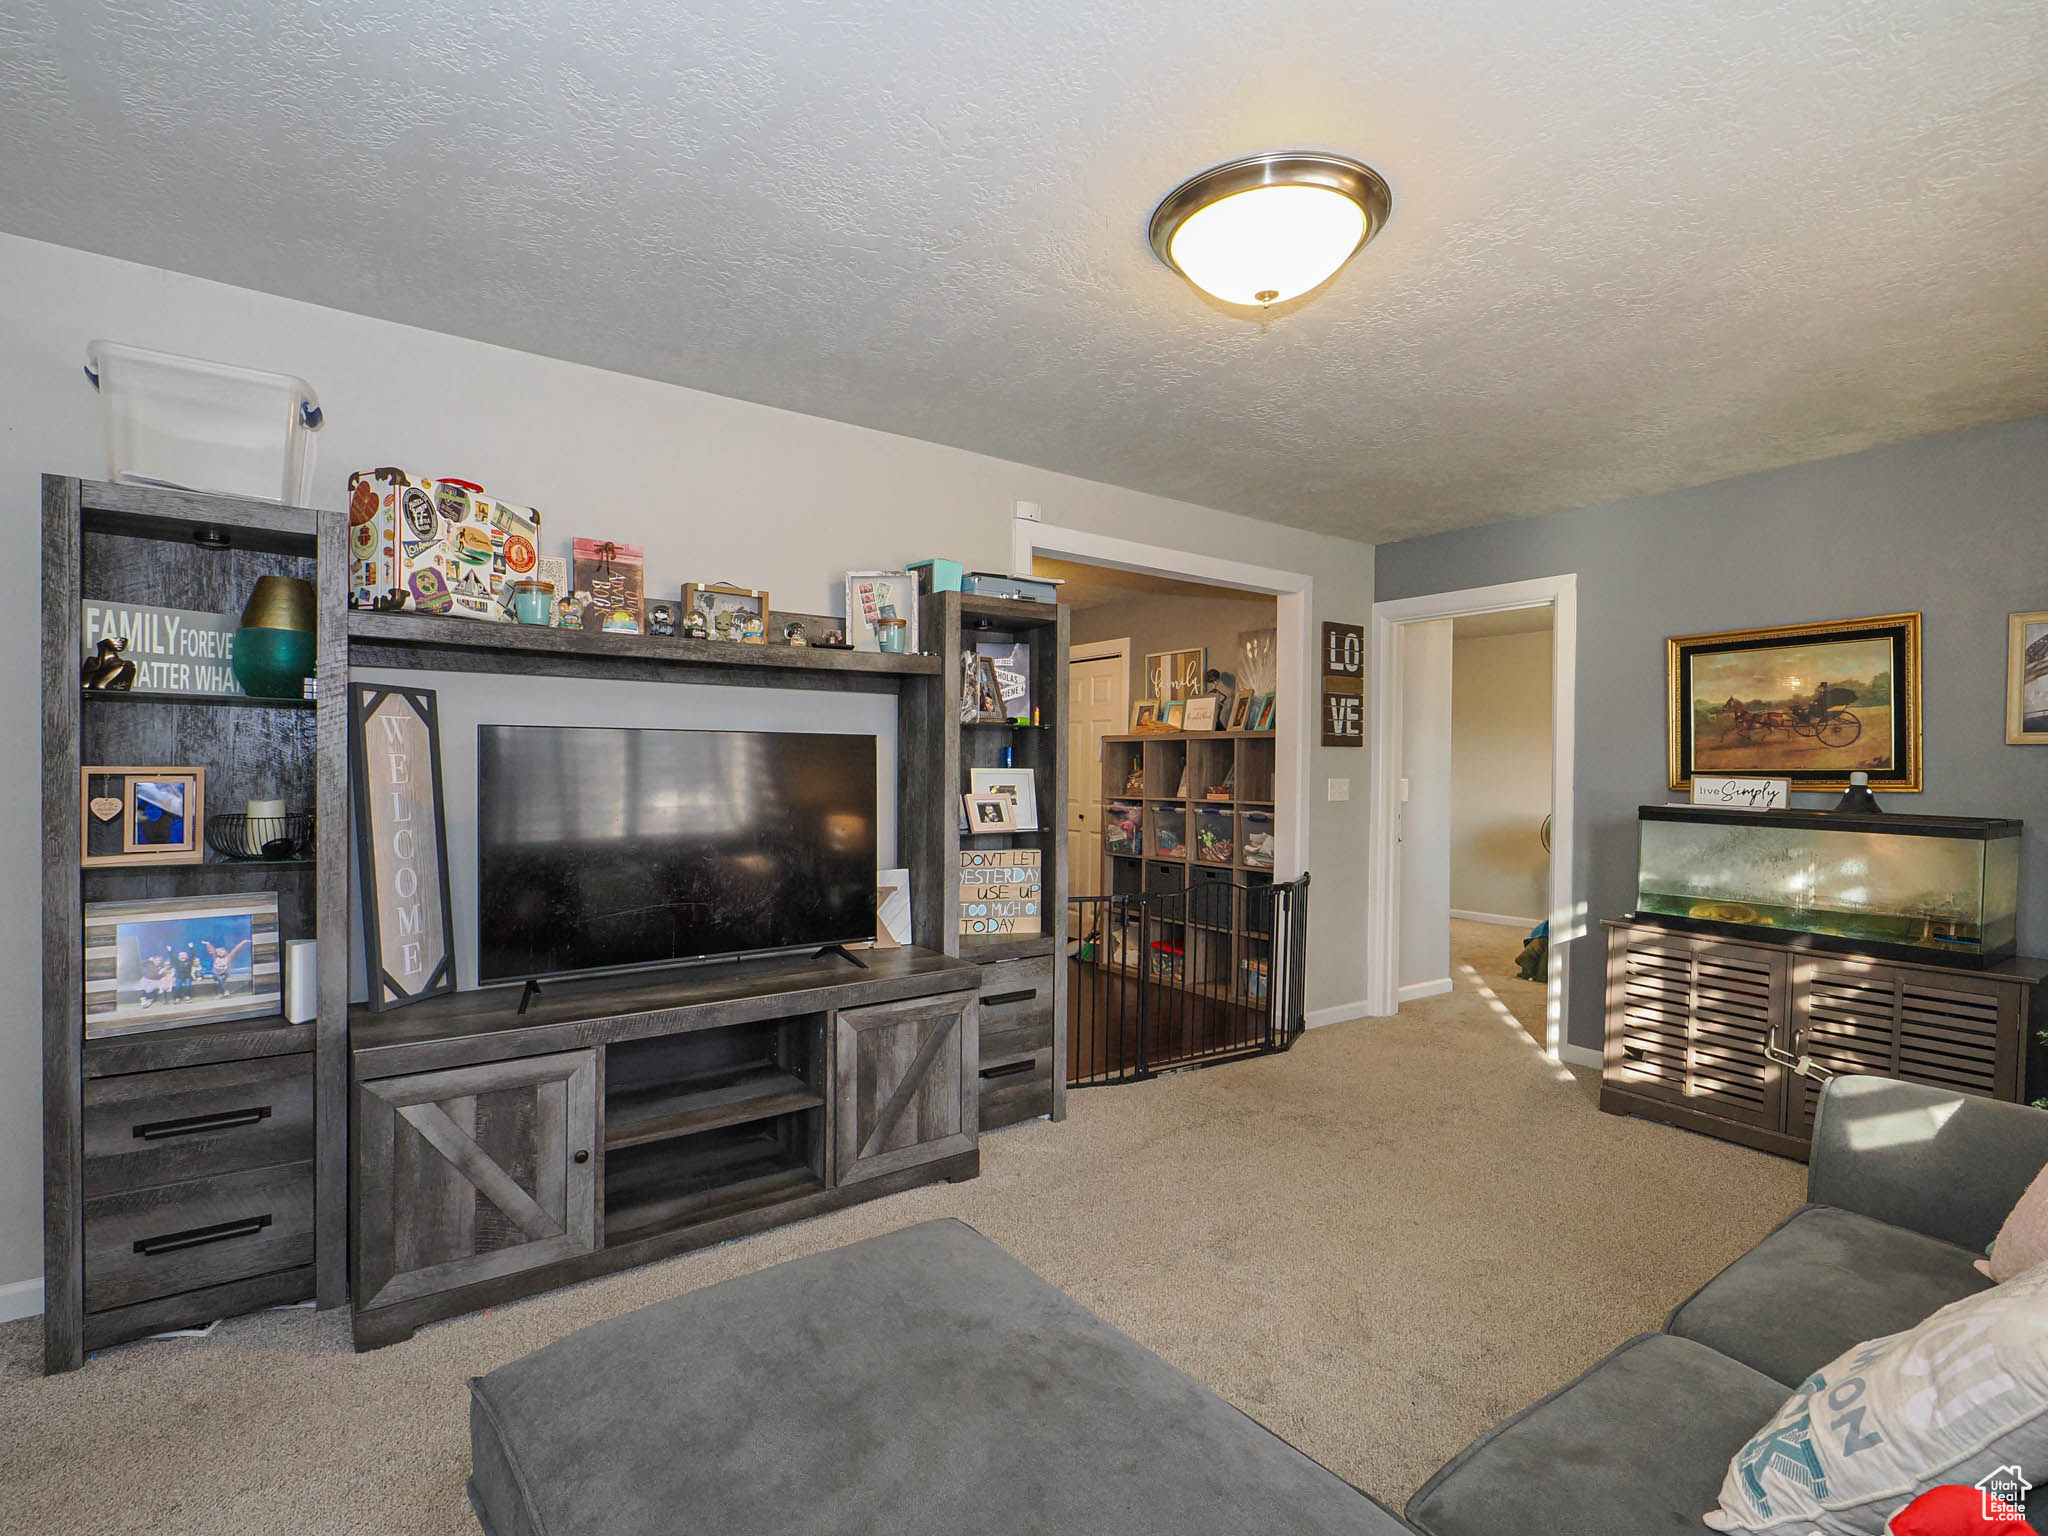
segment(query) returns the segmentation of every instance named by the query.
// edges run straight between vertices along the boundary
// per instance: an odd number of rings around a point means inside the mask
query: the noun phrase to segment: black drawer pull
[[[138,1254],[153,1256],[258,1234],[273,1224],[270,1213],[135,1241],[133,1251]]]
[[[1031,1072],[1036,1065],[1035,1058],[1028,1058],[1024,1060],[983,1069],[978,1073],[982,1079],[993,1079]]]
[[[133,1126],[133,1137],[147,1140],[158,1140],[254,1125],[272,1116],[272,1106],[264,1105],[229,1111],[171,1119]]]
[[[1037,995],[1036,989],[1023,990],[996,994],[984,994],[981,999],[983,1006],[990,1007],[1029,1000]]]

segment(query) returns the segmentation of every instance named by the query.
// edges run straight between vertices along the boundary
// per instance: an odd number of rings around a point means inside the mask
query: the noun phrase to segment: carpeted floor
[[[465,1380],[587,1323],[751,1269],[933,1216],[956,1215],[1345,1477],[1395,1505],[1467,1440],[1644,1328],[1759,1237],[1802,1196],[1800,1166],[1676,1130],[1599,1114],[1586,1087],[1544,1060],[1478,984],[1526,1011],[1541,996],[1487,948],[1517,939],[1506,930],[1461,936],[1456,990],[1383,1019],[1311,1031],[1289,1055],[1075,1095],[1067,1124],[1032,1123],[988,1138],[980,1180],[910,1194],[428,1329],[411,1342],[358,1357],[340,1315],[292,1311],[230,1321],[205,1340],[151,1341],[106,1352],[76,1374],[40,1379],[34,1321],[0,1326],[0,1530],[51,1536],[122,1533],[469,1533]]]

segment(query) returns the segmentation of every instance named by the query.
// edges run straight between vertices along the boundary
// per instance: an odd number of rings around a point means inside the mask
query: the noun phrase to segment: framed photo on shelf
[[[997,794],[968,793],[962,797],[969,835],[980,835],[1018,830],[1016,802],[1009,795]]]
[[[1185,729],[1185,714],[1188,701],[1184,698],[1176,698],[1164,702],[1162,722],[1169,730],[1180,731]]]
[[[1202,692],[1205,685],[1206,648],[1197,647],[1149,654],[1145,658],[1145,691],[1147,696],[1162,701],[1186,700]]]
[[[969,652],[962,655],[963,689],[961,720],[972,723],[1004,723],[1011,719],[1005,708],[1000,678],[993,658]]]
[[[1844,789],[1853,771],[1867,772],[1871,790],[1921,790],[1921,615],[1899,614],[1675,637],[1667,640],[1668,780],[1672,790],[1688,789],[1694,773],[1788,778],[1794,791]]]
[[[880,652],[879,619],[897,617],[906,621],[906,651],[918,653],[918,586],[912,572],[898,571],[847,572],[844,582],[846,624],[843,637],[858,651]]]
[[[1228,728],[1233,731],[1242,731],[1246,729],[1247,716],[1253,701],[1253,696],[1247,693],[1240,692],[1233,703]]]
[[[970,790],[976,795],[1002,795],[1010,798],[1016,810],[1016,830],[1040,830],[1035,794],[1035,771],[1027,768],[969,767]]]
[[[279,1014],[282,1010],[282,973],[276,892],[234,892],[211,895],[84,904],[85,1003],[84,1034],[89,1039]]]
[[[1218,728],[1218,711],[1224,701],[1216,694],[1202,694],[1185,701],[1184,728],[1188,731],[1212,731]]]
[[[978,642],[975,648],[977,656],[988,659],[994,665],[1006,716],[1012,720],[1029,722],[1033,715],[1032,692],[1033,660],[1031,643],[1027,641],[1010,642]]]
[[[2006,739],[2009,744],[2048,745],[2048,611],[2011,613],[2009,620]]]
[[[82,866],[193,864],[204,860],[204,768],[197,767],[87,767],[81,769],[80,819]]]
[[[1134,734],[1158,729],[1160,725],[1160,705],[1158,700],[1149,698],[1135,702],[1130,729]]]
[[[685,614],[693,612],[702,616],[709,639],[765,645],[770,612],[770,600],[767,590],[741,588],[722,583],[703,584],[687,583],[682,587],[682,604]]]

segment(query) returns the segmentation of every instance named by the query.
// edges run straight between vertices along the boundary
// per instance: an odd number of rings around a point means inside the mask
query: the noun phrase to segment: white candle
[[[253,856],[260,856],[263,845],[285,835],[285,802],[281,799],[252,799],[246,803],[244,843],[245,852]]]

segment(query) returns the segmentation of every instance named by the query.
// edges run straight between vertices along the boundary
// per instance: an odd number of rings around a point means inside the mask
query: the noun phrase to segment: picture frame
[[[1004,705],[1000,676],[992,658],[969,652],[962,656],[964,681],[962,720],[974,723],[1007,723],[1010,719]]]
[[[1202,692],[1205,686],[1206,647],[1194,647],[1147,654],[1145,658],[1145,695],[1165,703],[1177,700],[1184,701]]]
[[[87,766],[80,769],[80,867],[149,866],[202,863],[205,859],[204,804],[206,772],[203,767]]]
[[[877,902],[874,947],[878,949],[896,949],[914,943],[910,870],[905,867],[877,870]]]
[[[283,992],[277,892],[239,892],[84,904],[85,1039],[93,1039],[282,1014]]]
[[[975,649],[977,656],[989,660],[995,669],[1006,718],[1023,723],[1031,722],[1034,713],[1033,694],[1034,665],[1032,643],[1028,640],[997,642],[976,642]]]
[[[984,835],[1018,830],[1016,801],[1007,795],[970,793],[962,796],[969,835]]]
[[[367,1007],[381,1012],[457,989],[436,692],[380,683],[350,683],[350,771],[368,982]]]
[[[1188,701],[1184,698],[1176,698],[1163,702],[1162,722],[1169,730],[1180,731],[1185,729],[1185,714]]]
[[[1186,701],[1182,727],[1189,732],[1209,732],[1218,728],[1218,713],[1223,701],[1217,694],[1202,694]]]
[[[1922,787],[1921,614],[1912,612],[1681,636],[1667,638],[1667,768],[1670,789],[1688,790],[1694,773],[1788,779],[1794,791],[1845,790],[1851,772],[1866,772],[1872,791],[1918,792]]]
[[[1132,734],[1155,730],[1160,726],[1159,717],[1160,705],[1158,700],[1149,698],[1137,701],[1134,705],[1131,726]]]
[[[765,589],[747,589],[724,583],[685,583],[680,591],[683,610],[703,615],[709,639],[739,643],[765,644],[771,609],[769,594]]]
[[[1241,692],[1234,701],[1228,727],[1231,731],[1240,732],[1246,729],[1246,720],[1254,698],[1251,694]]]
[[[1011,799],[1016,811],[1016,830],[1032,831],[1041,830],[1035,791],[1035,771],[1029,768],[969,767],[970,790],[976,795],[1005,795]]]
[[[916,577],[907,570],[846,572],[843,585],[845,604],[844,638],[856,651],[879,652],[881,648],[876,620],[883,617],[897,617],[906,620],[906,652],[919,652],[918,593]]]
[[[2009,614],[2006,729],[2006,742],[2015,745],[2048,745],[2048,610],[2013,613]]]

